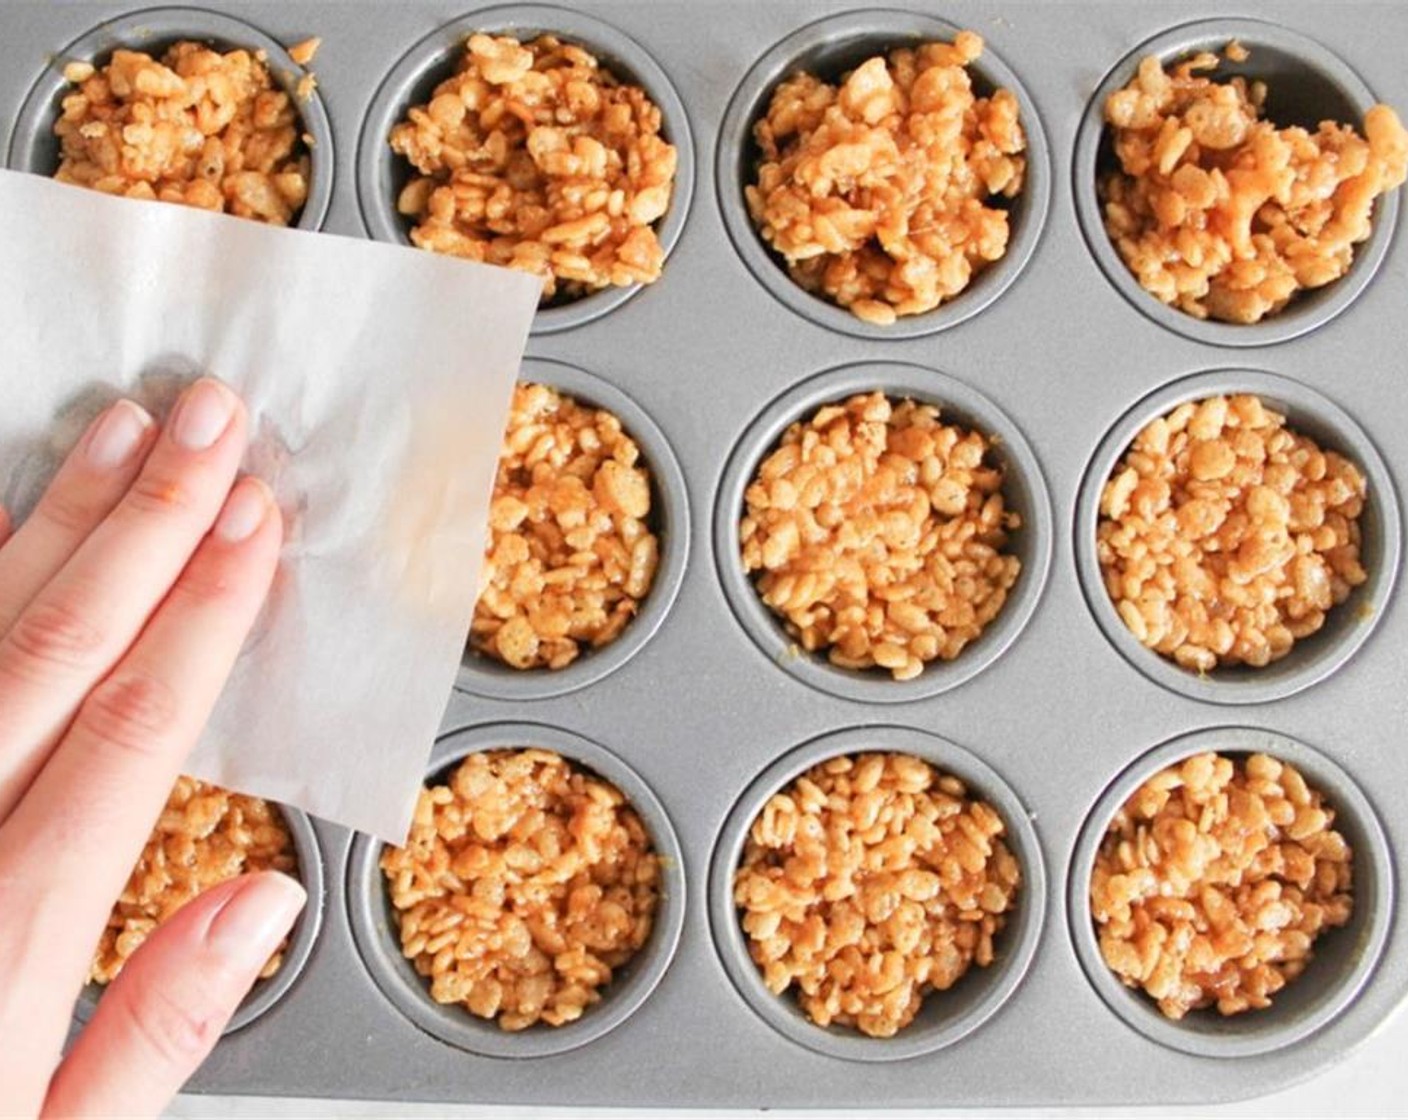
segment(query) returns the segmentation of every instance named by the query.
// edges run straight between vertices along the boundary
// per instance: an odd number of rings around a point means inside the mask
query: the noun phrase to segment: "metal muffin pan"
[[[678,842],[682,914],[677,948],[654,942],[637,967],[664,973],[628,1015],[630,978],[594,1010],[611,1029],[564,1052],[535,1056],[534,1034],[441,1038],[400,1008],[354,936],[354,915],[383,904],[353,854],[376,846],[315,821],[328,879],[323,924],[296,986],[248,1026],[225,1037],[191,1085],[196,1091],[495,1103],[854,1107],[1204,1101],[1265,1093],[1326,1068],[1368,1036],[1408,994],[1408,942],[1393,871],[1408,860],[1408,838],[1387,810],[1408,783],[1405,595],[1389,591],[1398,566],[1408,418],[1399,371],[1408,346],[1408,248],[1388,200],[1350,275],[1249,332],[1165,316],[1112,272],[1089,218],[1091,153],[1076,143],[1104,82],[1137,59],[1140,44],[1206,45],[1186,4],[892,0],[883,12],[846,0],[582,0],[516,17],[463,5],[219,2],[218,9],[286,45],[316,33],[325,41],[312,67],[333,129],[326,231],[368,237],[368,197],[391,216],[397,165],[375,139],[407,95],[436,80],[428,68],[470,27],[554,30],[585,40],[651,88],[681,149],[680,193],[663,226],[673,241],[663,279],[602,310],[614,292],[548,311],[529,344],[531,377],[549,362],[588,374],[641,410],[623,417],[656,469],[666,545],[686,533],[677,591],[665,576],[619,644],[649,637],[591,680],[500,692],[469,674],[447,705],[437,761],[469,742],[500,745],[506,729],[583,759],[662,811]],[[1002,418],[1022,439],[1004,449],[1051,516],[1026,538],[1051,556],[1023,571],[1040,592],[1026,621],[980,673],[966,672],[982,641],[946,668],[969,679],[900,696],[879,679],[853,691],[816,687],[783,658],[739,620],[735,574],[714,542],[739,505],[729,461],[766,450],[748,442],[783,399],[797,419],[815,378],[841,368],[939,402],[956,418]],[[1155,682],[1143,649],[1118,650],[1081,587],[1077,525],[1084,484],[1111,433],[1193,375],[1220,372],[1285,404],[1310,433],[1357,457],[1376,493],[1369,552],[1383,562],[1361,603],[1305,644],[1306,680],[1231,708],[1232,680],[1195,695]],[[797,60],[829,57],[814,28],[829,18],[871,50],[909,40],[936,19],[976,30],[1019,84],[1029,130],[1045,132],[1048,196],[1041,219],[1040,158],[1031,196],[1014,209],[1014,247],[1031,228],[1030,255],[927,317],[874,331],[813,299],[774,298],[768,278],[791,283],[737,216],[746,111]],[[815,742],[925,751],[995,799],[998,774],[1010,834],[1020,840],[1031,915],[1005,930],[998,963],[929,1000],[910,1055],[876,1063],[830,1046],[866,1040],[813,1028],[783,1000],[757,1008],[718,887],[749,805]],[[1090,933],[1081,902],[1089,839],[1123,791],[1187,734],[1232,751],[1271,741],[1325,789],[1359,850],[1361,926],[1330,934],[1320,957],[1264,1017],[1226,1023],[1202,1013],[1163,1033],[1140,997],[1084,965]],[[1408,7],[1248,1],[1239,38],[1305,93],[1295,113],[1337,115],[1371,95],[1408,111],[1408,75],[1400,64]],[[138,4],[0,0],[0,142],[20,166],[38,133],[18,127],[25,99],[72,43]],[[600,743],[623,771],[582,748]],[[654,428],[674,455],[656,455]]]

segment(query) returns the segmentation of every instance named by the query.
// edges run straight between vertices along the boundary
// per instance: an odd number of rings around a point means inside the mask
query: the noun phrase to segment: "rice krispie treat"
[[[120,49],[100,68],[88,62],[69,62],[64,74],[76,89],[64,97],[55,132],[61,143],[61,162],[54,178],[116,195],[173,202],[284,226],[294,222],[308,197],[311,162],[302,135],[299,113],[288,94],[273,81],[262,51],[234,50],[222,53],[196,42],[177,42],[158,60],[142,52]]]
[[[776,450],[764,459],[745,495],[746,511],[739,525],[743,563],[765,604],[782,617],[788,632],[808,651],[825,651],[832,664],[857,670],[880,666],[902,681],[918,676],[929,661],[955,659],[999,613],[1022,568],[1019,559],[1006,551],[1010,533],[1020,526],[1020,516],[1004,506],[1002,469],[991,462],[991,442],[981,434],[941,422],[937,407],[871,392],[826,407],[786,430]]]
[[[547,34],[523,44],[509,36],[470,35],[458,72],[437,86],[428,104],[412,107],[390,134],[391,149],[411,162],[416,172],[399,195],[398,210],[412,222],[411,240],[421,248],[533,272],[542,277],[544,302],[565,302],[607,287],[653,282],[660,277],[665,254],[654,227],[670,206],[677,164],[677,150],[661,136],[662,113],[641,87],[623,83],[585,49]]]
[[[1352,125],[1323,120],[1313,132],[1301,127],[1281,128],[1263,117],[1267,87],[1239,76],[1220,83],[1211,76],[1221,61],[1216,53],[1204,52],[1164,69],[1156,57],[1145,57],[1131,83],[1110,95],[1103,110],[1118,167],[1102,175],[1098,185],[1107,231],[1119,254],[1144,289],[1163,302],[1199,318],[1251,324],[1279,311],[1300,291],[1322,287],[1347,273],[1357,245],[1370,235],[1375,200],[1408,178],[1408,134],[1393,109],[1377,104],[1365,114],[1362,134]],[[1226,57],[1244,61],[1248,52],[1233,43]]]
[[[404,954],[430,982],[430,996],[439,1003],[459,1005],[509,1031],[571,1023],[600,1000],[615,971],[627,964],[649,939],[662,888],[659,861],[639,817],[616,788],[549,751],[533,748],[470,754],[446,782],[423,790],[405,848],[386,847],[382,861]]]
[[[1274,994],[1302,973],[1313,956],[1312,945],[1327,930],[1347,924],[1353,912],[1352,850],[1334,826],[1335,813],[1293,767],[1263,754],[1235,759],[1204,752],[1163,770],[1144,783],[1113,818],[1099,850],[1090,882],[1090,906],[1104,960],[1126,986],[1144,991],[1167,1017],[1178,1020],[1192,1010],[1215,1007],[1222,1016],[1269,1007]]]
[[[247,873],[274,870],[298,877],[297,860],[292,837],[278,809],[262,799],[230,792],[187,776],[179,778],[110,916],[90,968],[89,981],[105,984],[116,978],[127,960],[160,924],[209,887]],[[260,976],[268,979],[282,966],[283,947],[270,958]]]
[[[1285,426],[1285,418],[1266,407],[1259,398],[1246,394],[1187,402],[1145,426],[1114,470],[1102,493],[1097,531],[1097,554],[1107,590],[1125,624],[1141,643],[1186,668],[1205,673],[1221,665],[1263,666],[1287,655],[1295,643],[1323,627],[1328,612],[1369,578],[1360,561],[1361,527],[1367,491],[1366,478],[1351,461]]]
[[[612,413],[580,404],[545,385],[521,384],[515,390],[490,511],[490,536],[470,638],[472,649],[519,669],[563,669],[586,648],[600,648],[615,640],[634,617],[653,583],[659,560],[659,540],[649,526],[653,504],[651,477],[637,446]]]
[[[1008,203],[1022,192],[1026,170],[1026,140],[1015,95],[1006,88],[978,97],[968,68],[983,52],[983,39],[965,30],[951,43],[935,42],[870,58],[834,85],[806,72],[789,77],[779,85],[753,133],[761,155],[754,183],[745,188],[748,209],[765,242],[783,258],[793,279],[806,290],[845,307],[862,320],[880,324],[928,311],[964,291],[973,277],[1005,254],[1009,237]]]
[[[768,988],[778,995],[793,987],[804,1013],[819,1026],[845,1025],[874,1037],[891,1037],[914,1020],[927,993],[949,989],[974,965],[985,968],[994,960],[994,942],[1014,904],[1021,878],[1018,862],[1003,842],[1005,823],[989,805],[968,795],[963,783],[911,755],[877,753],[833,758],[815,766],[769,800],[751,828],[732,889],[752,956]]]

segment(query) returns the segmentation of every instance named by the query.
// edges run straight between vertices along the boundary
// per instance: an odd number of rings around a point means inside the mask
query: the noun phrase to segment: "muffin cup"
[[[588,50],[622,81],[642,87],[662,114],[662,135],[677,148],[678,164],[670,208],[655,226],[667,260],[683,229],[693,195],[695,170],[692,134],[683,103],[663,69],[636,41],[604,22],[584,14],[547,4],[523,4],[481,9],[446,24],[414,44],[387,75],[375,95],[362,125],[356,164],[357,191],[365,228],[374,239],[411,246],[408,221],[397,211],[398,195],[411,176],[410,164],[391,150],[388,136],[412,106],[427,103],[435,87],[455,73],[469,35],[480,32],[528,40],[549,33]],[[534,319],[533,335],[551,334],[587,324],[628,302],[646,285],[637,284],[626,287],[609,287],[560,305],[541,308]]]
[[[1118,63],[1099,86],[1085,112],[1077,135],[1073,168],[1073,193],[1084,238],[1107,278],[1134,308],[1165,328],[1195,341],[1225,347],[1249,347],[1285,342],[1323,326],[1344,311],[1369,284],[1388,251],[1397,221],[1400,191],[1392,191],[1376,200],[1370,238],[1356,246],[1349,272],[1324,287],[1300,292],[1281,310],[1252,325],[1199,319],[1163,302],[1143,289],[1119,254],[1106,231],[1097,190],[1097,176],[1115,165],[1102,115],[1107,97],[1130,82],[1144,57],[1156,55],[1165,66],[1205,50],[1219,52],[1234,39],[1251,52],[1243,63],[1224,59],[1212,76],[1220,82],[1238,76],[1267,81],[1268,95],[1265,117],[1282,126],[1301,125],[1313,131],[1321,120],[1330,119],[1362,128],[1363,114],[1378,101],[1370,89],[1348,65],[1316,41],[1284,27],[1260,20],[1240,18],[1199,21],[1180,26],[1146,41]]]
[[[787,753],[752,782],[730,812],[717,842],[709,872],[709,916],[716,950],[731,981],[750,1008],[772,1028],[795,1043],[829,1057],[866,1062],[888,1062],[918,1057],[957,1043],[993,1016],[1016,991],[1035,953],[1041,934],[1047,895],[1044,862],[1032,818],[1015,791],[989,766],[965,749],[941,737],[908,727],[882,726],[853,728],[823,736]],[[891,1038],[872,1038],[848,1027],[822,1027],[809,1020],[790,990],[778,996],[769,990],[752,958],[733,897],[733,882],[751,826],[770,798],[811,767],[830,758],[869,752],[900,753],[916,756],[964,782],[970,795],[991,803],[1006,824],[1005,841],[1020,865],[1022,879],[1005,927],[995,939],[996,959],[986,968],[972,966],[950,990],[928,992],[914,1021]]]
[[[716,501],[714,517],[714,548],[719,577],[733,613],[764,655],[782,670],[805,684],[845,699],[876,703],[903,703],[937,695],[965,683],[995,661],[1019,635],[1035,611],[1049,570],[1053,534],[1051,505],[1038,460],[1018,427],[997,405],[976,390],[941,372],[902,363],[870,362],[840,368],[817,375],[774,400],[748,428],[729,460]],[[745,494],[760,465],[792,423],[807,420],[819,407],[878,389],[892,398],[909,398],[940,407],[942,423],[954,422],[991,438],[995,455],[1006,471],[1003,493],[1009,508],[1020,514],[1023,525],[1013,533],[1011,547],[1023,567],[1000,612],[953,661],[930,661],[918,677],[899,682],[885,669],[852,670],[830,664],[825,651],[806,652],[786,629],[783,618],[766,606],[742,564],[739,524],[745,510]]]
[[[1068,888],[1068,916],[1075,949],[1089,981],[1110,1009],[1132,1028],[1166,1047],[1203,1058],[1243,1058],[1270,1053],[1308,1038],[1346,1009],[1366,984],[1384,951],[1392,922],[1395,896],[1394,871],[1386,837],[1371,804],[1348,773],[1321,752],[1285,735],[1254,727],[1209,728],[1180,736],[1152,750],[1127,769],[1106,789],[1086,820],[1073,857]],[[1354,909],[1349,925],[1325,933],[1314,943],[1314,958],[1303,973],[1274,996],[1270,1007],[1224,1018],[1214,1010],[1193,1011],[1177,1022],[1166,1017],[1144,992],[1126,987],[1104,963],[1089,905],[1089,886],[1098,848],[1115,813],[1153,774],[1205,750],[1233,756],[1262,752],[1297,768],[1310,786],[1323,794],[1336,815],[1334,826],[1353,847]]]
[[[1106,435],[1086,471],[1076,509],[1074,546],[1079,577],[1088,604],[1105,636],[1127,661],[1152,681],[1191,699],[1222,704],[1256,704],[1285,698],[1324,680],[1348,662],[1372,633],[1388,605],[1400,568],[1402,531],[1397,493],[1389,470],[1365,431],[1345,412],[1321,394],[1298,381],[1267,372],[1233,369],[1204,373],[1180,379],[1140,401]],[[1242,665],[1219,667],[1206,674],[1195,673],[1141,644],[1121,619],[1103,582],[1096,542],[1101,492],[1115,467],[1143,426],[1184,402],[1235,393],[1253,393],[1286,418],[1288,427],[1353,460],[1368,480],[1368,496],[1361,521],[1361,561],[1370,578],[1343,603],[1328,612],[1323,629],[1298,641],[1285,657],[1260,668]]]
[[[233,17],[194,7],[158,7],[130,13],[100,24],[53,55],[27,95],[17,119],[7,154],[8,168],[52,177],[61,163],[59,143],[53,132],[63,97],[74,88],[63,76],[65,65],[76,60],[103,65],[117,48],[140,50],[157,57],[177,41],[189,40],[209,44],[222,52],[240,48],[264,51],[271,78],[290,96],[300,115],[303,134],[312,139],[307,148],[310,161],[309,193],[294,228],[320,230],[331,202],[335,161],[332,130],[323,99],[316,89],[306,98],[298,96],[297,84],[309,71],[295,63],[281,44],[255,26]]]
[[[782,259],[763,240],[748,211],[743,189],[756,180],[757,149],[751,132],[781,81],[803,70],[833,81],[874,55],[938,40],[951,42],[962,28],[945,21],[915,12],[879,9],[842,13],[814,22],[778,42],[752,67],[731,99],[721,126],[715,166],[716,187],[725,224],[734,247],[756,279],[781,303],[819,327],[867,339],[907,339],[929,335],[957,325],[984,310],[1012,284],[1031,256],[1044,226],[1050,199],[1051,170],[1045,133],[1034,103],[1014,72],[988,46],[970,68],[979,95],[1004,86],[1016,95],[1027,140],[1027,174],[1023,192],[1010,203],[1011,237],[1005,255],[982,270],[961,293],[927,313],[902,317],[890,325],[869,323],[821,296],[810,294],[791,278]]]
[[[568,731],[538,724],[508,723],[472,727],[452,733],[436,743],[426,781],[444,777],[452,767],[470,753],[535,746],[553,751],[616,786],[640,817],[660,859],[662,885],[651,938],[628,964],[616,971],[600,1002],[588,1007],[577,1021],[555,1027],[539,1024],[517,1032],[505,1032],[495,1022],[475,1016],[462,1006],[438,1004],[430,997],[428,983],[402,954],[398,926],[379,861],[385,845],[367,835],[357,835],[349,852],[347,894],[352,933],[362,961],[382,994],[413,1024],[448,1045],[485,1057],[534,1058],[565,1053],[598,1039],[624,1022],[644,1003],[668,969],[680,938],[685,911],[685,871],[680,846],[663,806],[637,773],[604,747]]]
[[[526,358],[521,366],[520,381],[546,385],[584,404],[607,410],[620,419],[627,435],[636,441],[652,477],[652,512],[649,522],[661,541],[656,577],[637,614],[614,640],[598,649],[584,649],[572,663],[561,669],[515,669],[467,645],[455,685],[459,690],[506,701],[535,700],[564,695],[601,680],[635,656],[659,628],[677,597],[688,561],[690,536],[689,502],[683,473],[666,437],[637,403],[607,382],[573,366],[545,359]]]
[[[280,968],[272,977],[258,980],[232,1016],[222,1034],[229,1035],[252,1024],[277,1004],[293,988],[312,954],[321,929],[325,896],[325,872],[320,847],[311,819],[302,811],[282,805],[275,805],[291,834],[298,863],[297,879],[307,892],[307,904],[295,923]],[[74,1020],[86,1024],[97,1009],[106,986],[89,981],[82,990],[74,1010]]]

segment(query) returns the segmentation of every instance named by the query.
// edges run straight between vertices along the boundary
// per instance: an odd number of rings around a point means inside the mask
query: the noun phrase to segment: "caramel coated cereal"
[[[71,62],[64,72],[77,89],[65,96],[54,132],[61,142],[61,162],[54,178],[116,195],[178,203],[284,226],[293,222],[308,198],[311,164],[301,133],[300,117],[288,94],[274,84],[262,52],[235,49],[223,54],[198,43],[178,42],[158,61],[144,53],[120,49],[100,68],[85,62]]]
[[[789,77],[780,84],[753,132],[761,155],[755,182],[745,189],[749,212],[767,244],[784,258],[792,278],[805,289],[833,301],[865,321],[881,324],[928,311],[964,291],[973,277],[1005,254],[1010,234],[1006,205],[1021,193],[1026,172],[1026,140],[1015,95],[1004,88],[982,98],[974,93],[968,68],[983,52],[983,39],[965,30],[952,43],[934,42],[868,59],[835,86],[805,72]]]
[[[292,837],[278,810],[262,799],[234,793],[185,776],[179,778],[108,920],[90,968],[89,981],[105,984],[115,979],[128,959],[157,927],[204,890],[248,872],[275,870],[297,877],[298,869]],[[267,979],[280,968],[287,941],[266,964],[260,976]]]
[[[1313,943],[1327,930],[1348,923],[1353,911],[1351,848],[1333,826],[1335,813],[1293,767],[1260,753],[1237,760],[1205,752],[1159,772],[1142,785],[1114,817],[1098,852],[1090,884],[1090,904],[1104,961],[1125,985],[1147,992],[1165,1016],[1177,1020],[1195,1009],[1215,1007],[1222,1016],[1268,1007],[1275,993],[1301,974],[1311,960]]]
[[[873,1037],[891,1037],[912,1022],[928,992],[949,989],[974,965],[986,968],[994,959],[994,938],[1002,931],[1022,879],[1019,864],[1003,841],[1005,823],[987,803],[970,797],[959,779],[939,773],[922,760],[905,754],[864,754],[834,758],[815,766],[769,800],[751,828],[732,889],[752,956],[768,988],[778,995],[794,987],[802,1010],[818,1025],[844,1024]]]
[[[661,867],[640,819],[616,788],[543,749],[523,749],[470,754],[446,783],[422,791],[406,848],[386,848],[382,860],[404,955],[430,983],[430,996],[439,1003],[457,1004],[511,1032],[540,1023],[556,1027],[573,1021],[602,998],[602,990],[649,940],[660,895]]]
[[[490,536],[470,638],[472,648],[518,669],[564,669],[586,648],[601,648],[617,638],[637,612],[653,583],[659,562],[659,540],[649,526],[653,502],[650,472],[636,445],[613,413],[585,406],[544,385],[520,384],[515,392],[490,511]]]
[[[565,302],[607,287],[653,282],[660,277],[665,253],[654,228],[670,206],[677,164],[677,150],[661,136],[662,113],[640,87],[622,83],[587,50],[547,34],[524,44],[512,38],[470,35],[458,72],[438,86],[428,104],[412,107],[390,135],[390,145],[417,170],[400,194],[397,209],[412,221],[411,240],[421,248],[533,272],[543,277],[543,301]]]
[[[1284,426],[1286,420],[1253,395],[1238,395],[1185,403],[1144,427],[1116,468],[1102,491],[1096,550],[1107,591],[1126,626],[1142,644],[1194,671],[1209,671],[1220,665],[1263,666],[1287,655],[1296,641],[1320,630],[1329,611],[1369,578],[1360,561],[1362,515],[1367,491],[1366,478],[1351,461]]]
[[[1002,469],[990,462],[991,443],[984,435],[940,422],[938,408],[907,400],[896,403],[877,391],[824,407],[806,421],[793,424],[761,466],[745,494],[746,512],[740,524],[742,560],[765,604],[784,619],[788,631],[809,651],[826,650],[831,663],[847,668],[884,667],[899,681],[917,677],[929,661],[954,659],[999,613],[1022,568],[1019,559],[1006,551],[1010,532],[1020,527],[1020,516],[1004,506]]]
[[[1393,109],[1377,104],[1365,114],[1362,136],[1352,125],[1323,120],[1313,132],[1301,127],[1280,128],[1262,116],[1267,96],[1266,84],[1239,77],[1220,83],[1208,75],[1220,65],[1219,55],[1205,52],[1165,69],[1156,57],[1145,57],[1131,83],[1110,95],[1103,110],[1118,167],[1100,176],[1099,187],[1107,232],[1123,260],[1145,291],[1194,317],[1252,324],[1281,310],[1299,291],[1323,287],[1347,273],[1356,246],[1370,235],[1375,200],[1408,178],[1408,135]],[[1249,52],[1233,43],[1226,56],[1240,62]]]

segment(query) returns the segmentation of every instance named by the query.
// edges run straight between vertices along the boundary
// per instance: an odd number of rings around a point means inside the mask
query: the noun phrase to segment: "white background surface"
[[[990,1117],[996,1120],[1069,1120],[1136,1116],[1141,1120],[1169,1117],[1262,1118],[1334,1117],[1338,1120],[1408,1117],[1408,1014],[1401,1009],[1390,1022],[1346,1060],[1312,1080],[1260,1099],[1199,1109],[1186,1107],[1049,1109],[897,1111],[884,1114],[884,1120],[923,1117],[942,1119]],[[872,1111],[798,1111],[688,1110],[552,1109],[400,1104],[258,1098],[230,1098],[186,1096],[173,1103],[169,1116],[194,1118],[315,1117],[444,1117],[450,1120],[613,1120],[637,1120],[666,1115],[672,1120],[741,1120],[765,1115],[770,1120],[859,1120],[877,1115]]]

